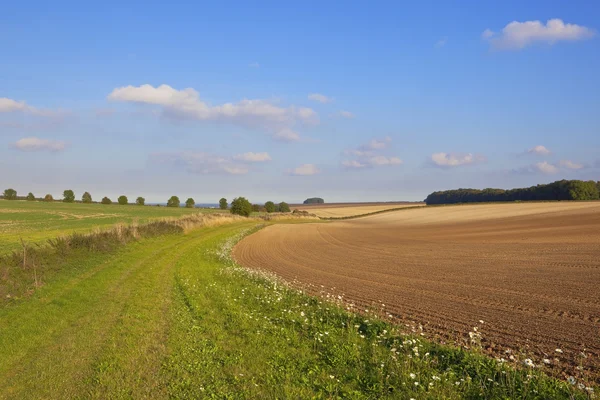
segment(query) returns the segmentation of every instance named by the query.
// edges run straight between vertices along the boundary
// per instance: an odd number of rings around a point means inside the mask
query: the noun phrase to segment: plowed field
[[[330,293],[343,294],[346,300],[364,308],[372,308],[374,303],[384,303],[386,312],[403,321],[422,326],[425,335],[443,340],[462,341],[476,325],[482,333],[484,349],[508,359],[507,348],[514,354],[523,351],[534,356],[536,364],[547,358],[556,372],[577,373],[574,367],[581,365],[587,374],[600,377],[600,202],[562,203],[496,204],[421,208],[388,213],[341,222],[270,226],[246,238],[235,247],[234,256],[244,266],[272,271],[287,280],[295,280],[309,285],[316,294],[322,287]]]
[[[341,218],[367,214],[388,210],[418,206],[424,206],[424,203],[390,202],[392,203],[336,203],[324,204],[302,205],[294,205],[290,208],[309,212],[323,218]]]

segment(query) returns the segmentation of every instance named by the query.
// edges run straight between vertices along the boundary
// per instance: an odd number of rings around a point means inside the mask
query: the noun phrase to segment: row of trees
[[[425,200],[426,204],[449,204],[479,202],[518,201],[545,200],[596,200],[600,199],[600,182],[591,181],[569,180],[562,180],[551,183],[538,185],[527,188],[518,188],[509,190],[488,188],[483,190],[475,189],[462,189],[439,191],[429,194]]]
[[[41,201],[51,202],[55,200],[51,194],[46,194],[43,198],[37,199],[34,194],[30,192],[26,197],[21,199],[29,201],[43,200]],[[76,197],[73,190],[65,190],[63,193],[63,197],[62,201],[68,203],[72,203],[76,202]],[[7,200],[15,200],[19,199],[16,190],[10,188],[5,190],[4,189],[3,198]],[[82,196],[81,203],[91,204],[93,201],[91,194],[89,192],[85,192]],[[118,197],[117,202],[122,205],[128,204],[128,198],[124,195]],[[113,204],[112,199],[105,197],[99,202],[102,204]],[[140,205],[145,205],[145,198],[142,197],[138,197],[135,204]]]
[[[267,212],[267,213],[278,212],[286,213],[290,212],[290,206],[285,202],[280,202],[278,205],[271,201],[266,202],[263,208],[259,205],[255,204],[251,204],[246,198],[242,197],[237,197],[231,202],[230,213],[245,216],[249,216],[253,212],[259,212],[263,210]],[[220,206],[222,209],[226,207],[227,204],[225,199],[221,199]]]

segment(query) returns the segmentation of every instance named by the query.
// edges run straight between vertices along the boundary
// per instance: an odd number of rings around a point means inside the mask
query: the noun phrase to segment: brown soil
[[[270,226],[243,240],[234,248],[234,257],[245,266],[273,271],[284,279],[310,284],[313,292],[318,294],[322,284],[330,294],[343,294],[346,300],[364,308],[371,308],[376,303],[384,303],[384,311],[405,322],[422,325],[426,335],[442,341],[461,342],[476,325],[482,333],[484,348],[500,357],[508,358],[507,349],[514,353],[525,352],[539,364],[543,358],[550,359],[555,373],[582,374],[574,367],[583,366],[584,373],[593,379],[600,377],[600,202],[562,203],[478,205],[426,208],[393,212],[341,222]]]

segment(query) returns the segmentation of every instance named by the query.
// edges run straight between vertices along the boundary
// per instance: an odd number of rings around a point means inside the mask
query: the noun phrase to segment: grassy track
[[[218,210],[208,209],[193,209],[127,205],[123,206],[115,204],[111,205],[52,202],[53,203],[0,200],[0,254],[4,254],[9,251],[19,247],[21,238],[29,242],[38,243],[50,238],[75,231],[82,232],[90,231],[95,228],[103,228],[110,227],[118,223],[126,224],[136,221],[140,223],[144,223],[157,218],[176,217],[199,212],[219,212]]]
[[[286,288],[274,281],[251,275],[235,267],[227,258],[235,235],[257,226],[256,221],[197,230],[185,235],[171,235],[130,244],[112,255],[94,254],[77,269],[67,269],[32,296],[0,309],[0,398],[20,399],[85,398],[288,398],[523,398],[586,398],[582,392],[573,391],[570,385],[540,376],[534,371],[516,371],[480,355],[434,345],[418,338],[399,335],[395,328],[373,317],[348,314],[341,308]]]

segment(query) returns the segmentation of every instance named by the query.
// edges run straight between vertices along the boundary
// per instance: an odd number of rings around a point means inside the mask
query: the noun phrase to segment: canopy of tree
[[[63,193],[63,201],[67,203],[73,203],[75,200],[75,195],[73,191],[74,190],[65,190]]]
[[[143,205],[141,206],[145,205],[145,198],[141,197],[138,197],[136,200],[136,204],[139,205]]]
[[[276,207],[273,201],[267,201],[264,206],[267,213],[271,213],[276,211]]]
[[[538,185],[527,188],[519,188],[507,190],[501,189],[460,189],[434,192],[427,196],[425,200],[426,204],[430,205],[435,204],[448,204],[478,202],[517,201],[540,200],[596,200],[600,198],[600,182],[573,180],[562,180],[551,183]]]
[[[101,201],[102,204],[112,204],[112,200],[107,197],[104,197]]]
[[[228,205],[228,203],[226,199],[225,198],[221,198],[219,201],[219,205],[220,209],[225,210],[227,209]]]
[[[321,198],[316,197],[312,198],[309,198],[304,201],[303,204],[320,204],[325,203],[323,199]]]
[[[189,198],[186,200],[185,207],[188,208],[194,208],[195,204],[195,202],[193,198]]]
[[[172,196],[167,202],[167,207],[180,207],[180,201],[178,197],[176,196]]]
[[[26,200],[29,201],[34,201],[36,200],[34,195],[31,192],[27,195]]]
[[[85,192],[82,196],[82,202],[85,203],[92,203],[92,197],[90,193],[89,192]]]
[[[279,210],[279,212],[285,213],[290,212],[290,208],[288,204],[286,202],[282,202],[278,204]]]
[[[9,200],[16,200],[17,198],[17,191],[11,188],[5,190],[3,195],[4,199]]]
[[[44,201],[48,202],[52,202],[54,200],[52,195],[50,194],[46,194],[44,198]]]
[[[118,203],[121,205],[127,205],[128,203],[128,198],[124,195],[122,195],[118,197]]]
[[[249,217],[252,211],[252,206],[250,202],[246,198],[242,197],[238,197],[231,202],[230,213]]]

